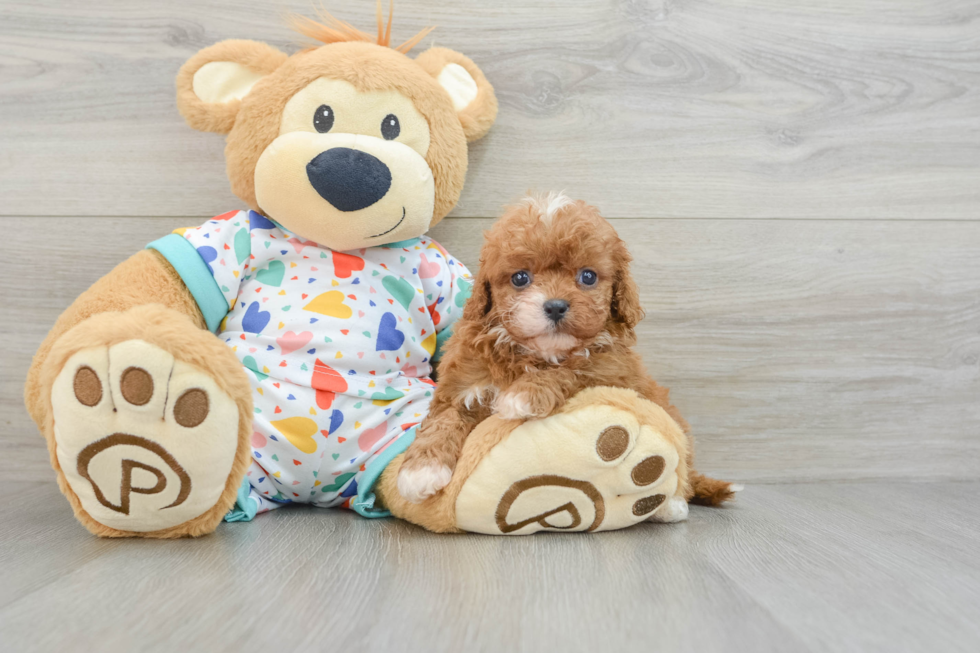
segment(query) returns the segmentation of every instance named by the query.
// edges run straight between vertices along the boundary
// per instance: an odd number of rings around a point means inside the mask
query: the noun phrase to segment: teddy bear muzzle
[[[418,237],[428,230],[433,216],[435,193],[433,174],[425,158],[412,148],[400,142],[359,134],[319,134],[308,132],[291,132],[278,136],[259,157],[254,174],[256,198],[262,211],[292,233],[337,251],[345,251]]]

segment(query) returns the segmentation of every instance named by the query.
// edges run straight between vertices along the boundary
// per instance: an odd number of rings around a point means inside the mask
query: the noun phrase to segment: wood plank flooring
[[[295,507],[260,516],[250,524],[222,524],[214,535],[198,540],[166,541],[98,540],[77,524],[53,482],[27,484],[0,506],[5,528],[0,538],[0,640],[5,650],[32,651],[67,650],[134,651],[170,650],[549,651],[699,650],[704,651],[975,651],[979,646],[980,564],[976,557],[980,515],[974,499],[980,484],[881,482],[749,486],[730,509],[693,508],[689,522],[676,525],[643,524],[628,530],[595,535],[547,534],[519,538],[433,535],[398,520],[368,521],[346,512]]]

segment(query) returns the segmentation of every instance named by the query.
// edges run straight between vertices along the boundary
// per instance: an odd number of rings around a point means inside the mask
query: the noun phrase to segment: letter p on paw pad
[[[238,449],[239,412],[237,404],[203,371],[142,340],[129,340],[107,347],[86,348],[70,357],[55,380],[51,393],[56,457],[66,480],[85,512],[98,523],[119,531],[148,532],[170,528],[196,518],[214,507],[225,489]]]

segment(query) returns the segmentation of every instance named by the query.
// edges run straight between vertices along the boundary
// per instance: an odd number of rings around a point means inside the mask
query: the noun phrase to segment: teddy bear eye
[[[388,114],[383,120],[381,124],[381,133],[385,140],[392,140],[398,137],[400,133],[400,126],[398,118],[393,114]]]
[[[525,270],[517,271],[512,275],[511,280],[512,285],[516,288],[521,288],[527,286],[531,281],[531,276],[529,272]]]
[[[320,105],[315,112],[313,121],[316,131],[320,133],[325,133],[330,131],[334,123],[334,113],[331,107],[327,105]]]
[[[598,280],[598,275],[594,270],[588,269],[583,269],[578,274],[578,283],[585,286],[591,286],[596,284]]]

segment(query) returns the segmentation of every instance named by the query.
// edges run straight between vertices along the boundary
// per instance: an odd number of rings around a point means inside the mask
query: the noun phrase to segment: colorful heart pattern
[[[317,359],[315,363],[313,375],[311,381],[311,386],[316,390],[316,406],[322,410],[330,408],[336,395],[347,391],[348,385],[345,379],[333,368]]]
[[[283,335],[278,337],[276,341],[280,348],[283,356],[302,348],[312,340],[313,336],[312,332],[306,331],[297,334],[292,331],[286,331]]]
[[[352,309],[344,303],[346,299],[343,292],[337,291],[329,291],[319,295],[303,308],[304,310],[317,313],[331,317],[342,319],[347,319],[351,317],[353,313]]]
[[[465,268],[429,238],[346,252],[335,252],[292,233],[273,220],[252,211],[232,212],[214,218],[200,227],[177,230],[176,235],[189,241],[213,276],[216,288],[230,310],[216,331],[241,360],[253,389],[252,462],[246,474],[260,512],[291,502],[349,506],[358,493],[361,475],[374,458],[425,416],[432,396],[431,365],[439,334],[458,320],[472,283]]]
[[[364,259],[350,254],[335,252],[331,252],[334,269],[334,273],[337,278],[344,279],[350,278],[353,271],[360,271],[364,269]]]
[[[413,285],[403,278],[399,278],[392,276],[385,276],[382,281],[384,288],[389,291],[392,297],[401,304],[404,308],[408,309],[417,293]]]
[[[397,328],[397,321],[395,315],[390,312],[385,312],[382,316],[378,328],[376,347],[376,351],[395,351],[400,349],[405,339],[404,333]]]
[[[260,303],[256,301],[252,301],[248,306],[247,310],[241,319],[242,329],[247,333],[259,334],[268,324],[271,318],[271,313],[260,310]]]
[[[257,281],[266,285],[279,287],[282,283],[285,273],[285,265],[282,261],[276,260],[271,260],[266,268],[257,270],[256,275]]]

